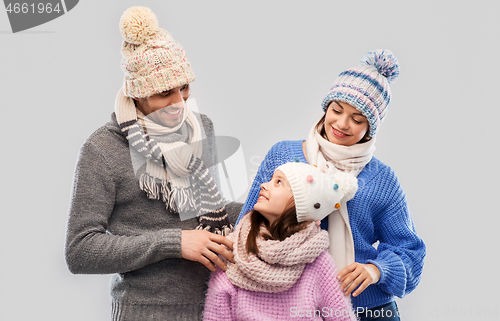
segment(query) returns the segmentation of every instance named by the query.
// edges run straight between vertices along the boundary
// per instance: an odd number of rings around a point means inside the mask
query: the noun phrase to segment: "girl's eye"
[[[353,118],[353,120],[356,124],[360,124],[363,122],[358,120],[354,118]]]
[[[279,178],[277,181],[277,184],[281,185],[282,182]]]
[[[340,110],[338,110],[334,108],[332,108],[332,111],[337,114],[340,114],[341,113]]]

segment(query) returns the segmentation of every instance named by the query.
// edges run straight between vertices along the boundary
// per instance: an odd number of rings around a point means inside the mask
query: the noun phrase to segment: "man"
[[[225,236],[232,228],[227,218],[226,210],[235,218],[242,204],[229,204],[226,209],[216,185],[217,171],[207,168],[216,164],[213,124],[207,116],[191,112],[187,100],[190,95],[189,83],[195,78],[183,49],[167,32],[159,27],[155,15],[146,7],[131,7],[123,15],[119,24],[124,40],[122,48],[122,64],[125,74],[124,86],[118,93],[112,120],[91,135],[81,149],[77,165],[67,233],[66,260],[70,271],[74,273],[101,274],[114,273],[111,284],[112,320],[195,320],[201,318],[209,272],[215,270],[215,264],[225,270],[225,265],[218,254],[232,261],[232,244]]]

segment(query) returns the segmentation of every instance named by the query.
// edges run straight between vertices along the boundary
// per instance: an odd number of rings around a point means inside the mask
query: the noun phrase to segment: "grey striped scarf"
[[[204,230],[223,235],[227,235],[234,229],[228,220],[223,200],[213,178],[208,169],[200,158],[201,154],[199,146],[194,148],[190,147],[200,143],[189,138],[193,131],[188,127],[189,122],[193,127],[200,126],[195,116],[186,106],[183,121],[178,127],[174,128],[175,132],[159,137],[152,137],[144,126],[138,121],[138,112],[132,99],[123,95],[121,89],[116,97],[115,110],[120,128],[129,142],[129,147],[139,153],[148,166],[143,166],[135,172],[139,177],[139,185],[149,198],[163,201],[168,211],[180,214],[181,219],[198,217],[200,223],[197,229]],[[190,152],[184,153],[185,167],[182,175],[174,174],[168,160],[172,160],[172,155],[184,149]],[[175,150],[166,151],[160,147],[159,143],[166,143],[175,147]],[[193,149],[199,151],[194,153]],[[186,118],[190,121],[186,122]]]

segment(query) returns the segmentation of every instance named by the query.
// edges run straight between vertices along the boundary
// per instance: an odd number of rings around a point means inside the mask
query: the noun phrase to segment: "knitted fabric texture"
[[[110,285],[112,321],[142,320],[155,321],[164,321],[167,315],[169,320],[200,320],[210,271],[200,263],[182,259],[181,250],[181,230],[193,230],[199,223],[197,219],[193,219],[181,221],[178,215],[167,210],[163,202],[149,199],[140,188],[131,160],[129,144],[113,115],[111,122],[92,133],[81,148],[75,170],[74,185],[70,204],[65,256],[68,267],[72,273],[83,274],[113,274]],[[216,163],[215,136],[212,121],[206,115],[196,114],[207,137],[207,143],[203,144],[201,160],[205,163]],[[235,218],[242,208],[236,204],[231,203],[226,205],[227,212]],[[218,174],[213,167],[214,172],[213,177],[217,180]]]
[[[293,195],[298,223],[308,220],[321,220],[334,211],[338,210],[341,206],[341,201],[346,201],[354,196],[357,186],[357,181],[355,177],[347,173],[337,172],[336,176],[327,174],[324,170],[322,171],[316,166],[298,162],[292,162],[279,166],[276,170],[282,172],[286,177],[290,185]],[[345,197],[346,195],[350,198]]]
[[[218,234],[227,235],[233,230],[233,226],[228,222],[223,200],[213,178],[200,158],[202,149],[201,142],[201,131],[200,126],[195,116],[186,106],[183,111],[184,115],[184,121],[174,128],[170,128],[154,124],[149,125],[158,132],[164,130],[172,135],[173,132],[188,125],[191,130],[189,141],[185,142],[181,141],[167,143],[160,143],[149,135],[148,128],[144,128],[138,121],[138,112],[131,97],[125,97],[121,89],[116,98],[115,110],[118,122],[121,130],[129,142],[131,149],[136,151],[143,158],[134,162],[147,163],[146,172],[138,171],[140,187],[151,199],[162,200],[168,210],[180,214],[182,219],[192,218],[196,216],[200,216],[200,224],[197,229],[206,230]],[[179,185],[179,181],[184,183]]]
[[[369,136],[372,137],[376,134],[378,127],[387,113],[389,104],[391,99],[391,93],[389,83],[395,80],[399,74],[399,65],[397,59],[389,50],[382,50],[378,49],[367,53],[361,60],[361,66],[349,69],[341,73],[334,82],[330,90],[322,102],[323,111],[326,111],[332,101],[339,101],[347,103],[361,112],[368,120],[370,128]]]
[[[325,169],[326,173],[333,175],[344,172],[357,176],[371,160],[375,149],[376,136],[366,142],[345,146],[335,144],[322,137],[316,128],[316,126],[312,126],[306,141],[307,157],[308,161],[322,169]],[[337,267],[340,270],[353,263],[355,259],[354,248],[354,244],[349,219],[349,214],[347,206],[342,203],[337,215],[330,215],[328,219],[329,223],[330,247],[329,252],[333,257]]]
[[[251,224],[248,217],[244,217],[233,233],[227,237],[233,242],[233,251],[235,263],[228,262],[226,273],[227,277],[233,284],[246,290],[270,293],[284,291],[292,287],[300,277],[307,263],[313,262],[319,254],[327,249],[329,244],[327,232],[322,230],[313,223],[306,228],[294,234],[282,241],[276,240],[266,240],[261,236],[257,237],[258,256],[247,252],[245,247]],[[262,226],[261,233],[266,230]]]
[[[120,21],[120,30],[124,40],[122,46],[122,68],[125,74],[123,87],[126,96],[137,98],[147,97],[193,82],[195,78],[185,52],[179,43],[173,39],[169,33],[159,27],[156,17],[150,9],[145,7],[131,7],[124,12]]]
[[[417,235],[408,206],[405,194],[393,170],[377,159],[374,156],[358,175],[358,189],[356,195],[347,204],[355,251],[355,261],[361,263],[373,263],[381,270],[381,277],[378,283],[371,285],[358,296],[351,299],[355,308],[360,307],[370,308],[393,301],[395,296],[402,297],[413,291],[420,281],[423,270],[426,248],[422,239]],[[284,141],[276,144],[269,151],[259,167],[245,203],[240,214],[239,221],[253,207],[259,197],[260,185],[269,180],[277,167],[298,158],[303,162],[307,162],[303,152],[302,145],[303,141]],[[328,229],[328,220],[324,219],[321,224],[322,228]],[[378,246],[372,246],[378,241]]]
[[[221,321],[238,320],[255,321],[310,320],[352,321],[356,320],[352,307],[346,301],[340,287],[340,282],[336,279],[337,271],[330,255],[325,250],[311,263],[306,264],[301,276],[291,288],[285,291],[270,293],[249,291],[234,285],[229,280],[226,273],[219,269],[211,275],[205,303],[205,309],[203,315],[205,321]]]

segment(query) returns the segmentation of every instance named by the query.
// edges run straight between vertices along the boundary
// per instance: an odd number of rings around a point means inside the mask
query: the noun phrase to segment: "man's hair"
[[[313,220],[308,220],[299,223],[297,220],[295,204],[293,196],[289,201],[284,212],[271,224],[269,222],[262,214],[255,210],[250,211],[247,215],[250,215],[251,228],[246,241],[246,249],[248,254],[252,253],[258,256],[259,250],[256,241],[260,233],[261,226],[264,225],[267,231],[262,233],[262,237],[266,240],[277,240],[281,241],[307,227]]]

